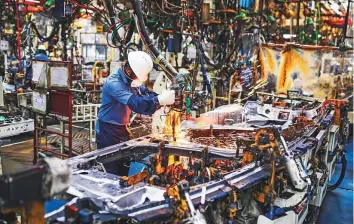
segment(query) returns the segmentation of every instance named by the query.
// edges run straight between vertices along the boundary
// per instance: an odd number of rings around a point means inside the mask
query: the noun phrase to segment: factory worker
[[[301,95],[303,92],[303,80],[299,78],[296,78],[293,82],[293,89],[299,91]]]
[[[138,51],[129,53],[127,61],[124,66],[118,69],[118,71],[110,75],[104,84],[102,92],[102,104],[99,111],[96,131],[98,148],[103,148],[129,140],[131,136],[128,126],[131,113],[133,111],[140,114],[151,115],[162,105],[172,105],[175,100],[174,90],[168,90],[159,95],[149,90],[143,86],[135,87],[140,83],[145,82],[153,68],[153,62],[151,58],[146,52]]]
[[[143,83],[148,79],[148,74],[153,70],[153,62],[151,58],[147,53],[140,51],[128,53],[128,59],[124,66],[123,66],[109,76],[105,82],[102,91],[102,103],[99,110],[98,119],[96,123],[96,139],[97,147],[100,149],[120,143],[131,139],[132,136],[128,126],[130,122],[130,116],[132,111],[140,114],[151,115],[161,106],[174,104],[175,98],[175,92],[172,90],[167,90],[158,95],[143,86],[137,87],[132,87],[132,83],[136,86],[138,82]],[[107,172],[110,172],[108,168],[106,166]]]
[[[34,58],[35,60],[44,61],[49,61],[50,59],[47,54],[45,47],[43,45],[39,45],[35,53]],[[32,64],[30,64],[26,69],[25,77],[26,79],[26,86],[29,87],[31,86],[31,81],[33,76],[32,72],[33,74],[32,68]],[[24,67],[28,65],[23,65]]]

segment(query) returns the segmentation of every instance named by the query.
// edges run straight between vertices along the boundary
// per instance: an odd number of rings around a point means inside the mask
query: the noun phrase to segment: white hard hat
[[[130,52],[128,55],[128,61],[131,68],[135,74],[141,82],[145,82],[147,80],[148,76],[148,74],[152,71],[153,67],[153,62],[150,56],[146,53],[142,51],[136,51],[134,52]]]

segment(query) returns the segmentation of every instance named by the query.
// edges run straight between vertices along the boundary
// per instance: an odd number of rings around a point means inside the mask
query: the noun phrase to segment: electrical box
[[[8,51],[9,49],[9,45],[8,41],[4,40],[0,40],[0,51]]]

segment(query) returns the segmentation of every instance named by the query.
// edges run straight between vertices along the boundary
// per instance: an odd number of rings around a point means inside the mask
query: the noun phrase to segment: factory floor
[[[4,145],[0,145],[0,175],[5,174],[14,173],[25,169],[29,167],[33,164],[33,133],[25,133],[19,135],[6,138],[6,139],[11,141],[2,144]],[[73,132],[73,147],[78,151],[84,153],[88,152],[96,149],[96,144],[92,142],[92,149],[89,148],[89,123],[78,123],[73,125],[72,134]],[[147,123],[151,124],[151,118],[147,117],[140,117],[139,115],[131,126],[131,130],[134,137],[139,137],[147,135],[151,133],[150,125],[147,128]],[[60,143],[60,136],[49,135],[47,142],[49,146],[54,143]],[[55,131],[59,131],[61,126],[57,125],[51,125],[47,128]],[[45,140],[43,137],[41,143],[45,145]],[[67,146],[67,140],[65,140],[66,144]],[[67,131],[67,125],[66,128]]]
[[[345,146],[347,161],[348,161],[345,176],[342,182],[338,188],[331,192],[328,192],[322,204],[319,216],[317,220],[317,224],[349,224],[353,223],[353,169],[353,139]],[[340,172],[339,170],[336,170],[334,180],[337,180]]]
[[[1,168],[1,173],[5,174],[17,172],[31,166],[33,163],[33,134],[32,132],[26,133],[6,138],[11,142],[4,143],[0,148]],[[81,135],[88,136],[89,130],[87,124],[79,124],[73,126],[73,132],[77,135]],[[59,131],[61,126],[57,125],[51,125],[50,128],[52,130]]]

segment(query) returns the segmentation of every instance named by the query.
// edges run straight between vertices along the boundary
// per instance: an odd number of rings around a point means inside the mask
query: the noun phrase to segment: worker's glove
[[[175,91],[173,90],[165,90],[159,95],[158,96],[158,100],[160,105],[170,105],[174,104],[175,100]]]

